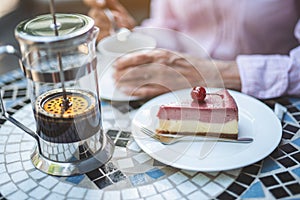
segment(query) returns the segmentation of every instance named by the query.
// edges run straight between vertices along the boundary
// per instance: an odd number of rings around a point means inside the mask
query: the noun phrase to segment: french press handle
[[[7,46],[0,46],[0,55],[3,54],[11,54],[17,56],[19,60],[21,58],[19,53],[14,47],[10,45],[5,45]]]
[[[0,93],[0,112],[1,116],[15,125],[30,135],[37,140],[38,140],[38,137],[36,133],[27,127],[17,120],[12,117],[12,116],[8,114],[5,108],[2,97],[1,90]],[[8,45],[4,46],[0,46],[0,55],[3,54],[9,54],[17,56],[19,59],[20,61],[20,55],[16,49],[12,46],[11,45]]]

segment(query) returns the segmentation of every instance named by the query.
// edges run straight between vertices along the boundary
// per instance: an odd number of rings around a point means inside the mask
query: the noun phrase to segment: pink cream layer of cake
[[[218,91],[213,94],[207,94],[205,99],[203,102],[199,102],[195,101],[191,98],[185,100],[179,103],[173,103],[166,105],[161,105],[157,114],[157,116],[159,119],[159,126],[156,130],[157,134],[176,134],[199,135],[205,135],[213,137],[229,138],[236,139],[238,138],[238,108],[236,102],[227,90],[223,89]]]

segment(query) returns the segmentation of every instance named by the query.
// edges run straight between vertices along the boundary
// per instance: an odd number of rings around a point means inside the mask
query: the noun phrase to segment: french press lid
[[[94,21],[90,17],[80,14],[67,14],[55,13],[56,21],[56,27],[53,20],[53,16],[50,14],[41,15],[36,17],[32,19],[26,20],[22,22],[16,27],[15,31],[15,35],[17,39],[22,41],[28,44],[38,44],[51,43],[72,40],[73,44],[76,43],[76,39],[90,37],[88,33],[92,33],[94,25]],[[57,28],[58,35],[55,34],[55,28]]]

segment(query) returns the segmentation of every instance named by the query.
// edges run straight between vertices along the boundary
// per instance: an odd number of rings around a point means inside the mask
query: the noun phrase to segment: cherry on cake
[[[192,135],[200,135],[214,137],[236,139],[238,138],[238,108],[234,99],[226,89],[220,89],[220,90],[210,94],[206,93],[205,87],[194,87],[191,92],[191,96],[181,102],[172,103],[160,106],[157,116],[159,119],[159,126],[156,130],[156,134],[169,134]]]

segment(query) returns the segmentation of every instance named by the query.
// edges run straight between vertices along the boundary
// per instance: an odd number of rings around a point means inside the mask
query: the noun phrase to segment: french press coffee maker
[[[57,13],[55,16],[55,24],[52,15],[48,14],[39,16],[22,22],[15,28],[15,35],[20,45],[21,55],[11,46],[6,46],[0,47],[0,53],[5,53],[14,54],[19,56],[20,66],[27,79],[31,102],[36,124],[36,131],[33,131],[22,125],[6,112],[1,97],[1,115],[22,129],[29,134],[35,139],[37,144],[31,156],[31,160],[35,167],[44,172],[52,175],[63,176],[67,176],[85,173],[99,167],[109,161],[112,156],[114,149],[114,145],[110,138],[103,131],[101,120],[101,106],[97,73],[97,62],[95,46],[96,40],[99,30],[94,24],[93,20],[85,15],[77,14],[61,14]]]

